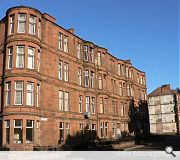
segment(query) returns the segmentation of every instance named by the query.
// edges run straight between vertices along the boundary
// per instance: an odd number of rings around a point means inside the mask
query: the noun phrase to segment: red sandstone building
[[[146,102],[146,82],[145,73],[133,67],[129,60],[122,60],[115,57],[110,54],[107,49],[100,47],[92,42],[86,41],[74,34],[74,29],[67,30],[55,23],[56,19],[45,13],[43,14],[34,8],[21,6],[11,8],[7,10],[6,15],[0,22],[0,106],[1,140],[2,146],[11,150],[32,150],[36,146],[57,146],[64,143],[68,135],[72,136],[79,132],[83,132],[84,129],[96,131],[99,138],[103,140],[112,140],[117,138],[119,131],[133,134],[133,130],[129,131],[129,123],[132,112],[129,111],[130,103],[133,99],[133,105],[138,109],[140,102]]]

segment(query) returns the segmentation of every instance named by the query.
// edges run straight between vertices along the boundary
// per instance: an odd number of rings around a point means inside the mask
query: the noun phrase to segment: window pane
[[[67,92],[65,92],[65,111],[69,111],[69,93]]]
[[[30,69],[34,69],[34,48],[28,48],[28,68]]]
[[[34,124],[33,126],[34,122],[35,121],[29,120],[27,120],[26,123],[26,143],[30,143],[33,142],[33,138],[34,134],[33,135],[34,128]]]
[[[9,83],[6,83],[6,105],[9,106],[10,105],[11,93],[11,82],[7,82]]]
[[[8,49],[8,69],[11,69],[12,67],[12,54],[13,48],[11,47],[9,48]]]
[[[26,20],[26,15],[24,14],[18,14],[18,33],[25,33],[25,32],[26,22],[25,24]]]
[[[61,91],[59,91],[59,110],[62,111],[63,111],[63,92]]]
[[[31,34],[35,34],[36,26],[36,17],[32,16],[30,16],[29,21],[29,33]]]
[[[15,104],[22,104],[23,96],[23,82],[15,82]]]
[[[24,67],[24,46],[17,46],[17,50],[16,63],[16,67],[20,68]]]
[[[18,143],[16,144],[22,143],[22,120],[14,120],[14,143]]]

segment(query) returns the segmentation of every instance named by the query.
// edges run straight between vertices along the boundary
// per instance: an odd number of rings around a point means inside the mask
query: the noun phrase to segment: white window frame
[[[38,25],[38,38],[42,37],[40,36],[41,32],[41,20],[39,18]]]
[[[6,85],[6,106],[10,106],[11,102],[11,82],[7,82]]]
[[[25,33],[26,29],[26,14],[22,13],[18,14],[18,29],[17,34],[18,33]],[[20,29],[19,26],[20,28],[20,23],[24,23],[24,30],[21,32],[19,29]],[[25,18],[24,19],[19,17],[21,16],[19,15],[24,15]]]
[[[35,52],[35,48],[32,47],[28,47],[28,64],[27,68],[32,69],[34,69],[34,58]],[[30,62],[31,62],[31,63],[30,64]]]
[[[64,92],[64,97],[65,107],[65,111],[69,111],[69,92]]]
[[[84,61],[88,61],[88,46],[85,45],[84,48]]]
[[[28,82],[27,81],[27,85],[26,96],[26,105],[33,106],[34,104],[34,83]],[[30,103],[28,103],[28,98],[32,99],[30,101]],[[29,86],[28,87],[28,85],[29,85]],[[29,96],[30,96],[30,97],[29,98]]]
[[[79,98],[79,113],[82,113],[83,109],[82,108],[82,95],[80,95]]]
[[[61,51],[63,48],[63,35],[60,31],[58,37],[58,47]]]
[[[92,127],[91,127],[94,132],[96,129],[96,124],[92,124]]]
[[[65,125],[66,137],[70,135],[70,123],[65,123]]]
[[[94,114],[95,114],[95,97],[91,97],[91,113]]]
[[[122,82],[120,82],[119,85],[119,95],[122,96],[123,96],[123,89]]]
[[[64,81],[69,81],[69,64],[65,62],[64,65]]]
[[[4,121],[5,125],[4,124],[5,128],[5,133],[6,131],[5,136],[6,137],[5,141],[8,145],[10,142],[10,120],[6,120]],[[8,135],[8,137],[6,136]],[[8,134],[7,133],[8,131]]]
[[[103,101],[103,97],[101,97],[99,98],[99,102],[100,108],[99,113],[103,114],[104,112],[104,106]]]
[[[23,103],[23,81],[15,81],[15,92],[14,105],[22,105]],[[21,92],[21,97],[22,95],[21,99],[22,103],[16,103],[17,93],[17,92]],[[18,83],[21,83],[22,84],[22,88],[17,88],[16,84]]]
[[[89,87],[89,71],[87,70],[83,72],[85,73],[85,87]]]
[[[82,131],[83,131],[83,123],[79,123],[79,130]]]
[[[64,94],[62,90],[60,90],[59,93],[59,111],[63,111],[64,109]]]
[[[10,16],[10,33],[9,31],[10,34],[14,33],[14,25],[15,15],[14,14]]]
[[[61,61],[59,61],[58,68],[58,75],[60,80],[62,80],[63,76],[62,74],[63,62]]]
[[[102,74],[98,74],[98,89],[103,89],[103,83],[102,78]]]
[[[97,53],[98,65],[99,66],[101,66],[102,65],[101,52],[98,51]]]
[[[38,50],[37,61],[37,70],[39,73],[40,69],[40,57],[41,53],[40,55],[40,50]]]
[[[8,48],[8,64],[7,68],[10,69],[12,69],[12,57],[13,51],[13,47],[12,46]]]
[[[104,125],[105,137],[106,138],[108,138],[108,122],[105,122]],[[107,132],[107,133],[106,134],[106,132]]]
[[[90,112],[90,96],[86,96],[86,112]]]
[[[82,69],[80,68],[78,68],[78,83],[81,87],[82,83]]]
[[[34,139],[34,121],[32,120],[26,120],[26,132],[28,128],[29,129],[32,129],[33,134],[32,135],[32,141],[27,141],[27,131],[26,134],[26,143],[33,143]],[[31,126],[27,126],[27,121],[31,121]]]
[[[124,116],[124,104],[122,102],[120,109],[121,109],[120,114],[120,116]]]
[[[126,66],[126,76],[128,79],[129,75],[129,67]]]
[[[91,71],[91,88],[94,88],[94,73],[95,72]]]
[[[81,44],[79,42],[77,45],[77,58],[80,59],[81,59]]]
[[[17,46],[16,60],[16,67],[19,68],[23,68],[24,66],[24,56],[25,46]],[[20,52],[18,51],[20,47],[21,48],[23,49],[23,52]],[[20,62],[20,58],[22,55],[22,60],[23,60],[21,65]]]
[[[68,53],[68,37],[66,36],[64,36],[64,52],[67,53]]]
[[[19,142],[21,143],[17,142],[14,141],[14,144],[22,144],[23,142],[23,128],[22,127],[23,123],[22,125],[23,121],[21,119],[17,119],[15,120],[14,121],[14,130],[20,128],[21,129],[22,137],[22,141]],[[15,122],[17,121],[20,120],[21,121],[21,125],[20,126],[16,126]],[[14,136],[15,138],[15,134],[14,132]],[[15,140],[15,139],[14,138],[14,140]]]
[[[100,122],[100,138],[104,138],[104,122]]]
[[[94,60],[93,49],[94,48],[90,47],[90,61],[92,64]]]
[[[36,33],[36,17],[32,15],[30,15],[29,18],[29,34],[35,35]],[[30,29],[30,28],[32,27],[32,33]]]
[[[39,106],[40,94],[40,84],[37,84],[37,93],[36,104],[38,108]]]

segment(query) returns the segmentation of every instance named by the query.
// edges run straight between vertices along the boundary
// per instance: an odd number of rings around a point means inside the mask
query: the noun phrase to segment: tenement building
[[[156,134],[178,134],[180,125],[179,126],[180,112],[180,94],[175,90],[171,89],[170,84],[166,84],[159,87],[152,92],[148,95],[149,103],[148,103],[150,118],[150,132]]]
[[[133,100],[134,107],[138,108],[141,102],[146,102],[146,80],[145,73],[133,67],[130,60],[122,60],[115,57],[110,54],[107,49],[100,47],[92,42],[87,41],[77,36],[72,28],[67,30],[58,25],[55,18],[45,13],[43,14],[34,8],[21,6],[8,9],[5,16],[0,22],[0,100],[1,146],[13,150],[32,150],[36,146],[59,146],[65,143],[68,137],[77,135],[77,133],[84,133],[86,130],[93,131],[100,140],[115,140],[121,133],[131,134],[135,133],[133,129],[129,130],[130,115],[133,113],[128,111],[130,104]]]

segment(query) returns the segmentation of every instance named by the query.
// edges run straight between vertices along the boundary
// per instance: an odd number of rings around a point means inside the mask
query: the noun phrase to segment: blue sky
[[[111,54],[121,59],[131,59],[134,66],[139,69],[146,72],[148,93],[149,93],[158,87],[169,82],[173,88],[180,87],[179,77],[179,64],[180,60],[179,53],[179,0],[35,0],[1,0],[0,18],[3,18],[7,9],[13,6],[22,5],[27,5],[36,8],[42,12],[45,12],[55,17],[58,24],[67,29],[72,27],[76,29],[76,34],[86,40],[92,41],[100,46],[107,48]]]

